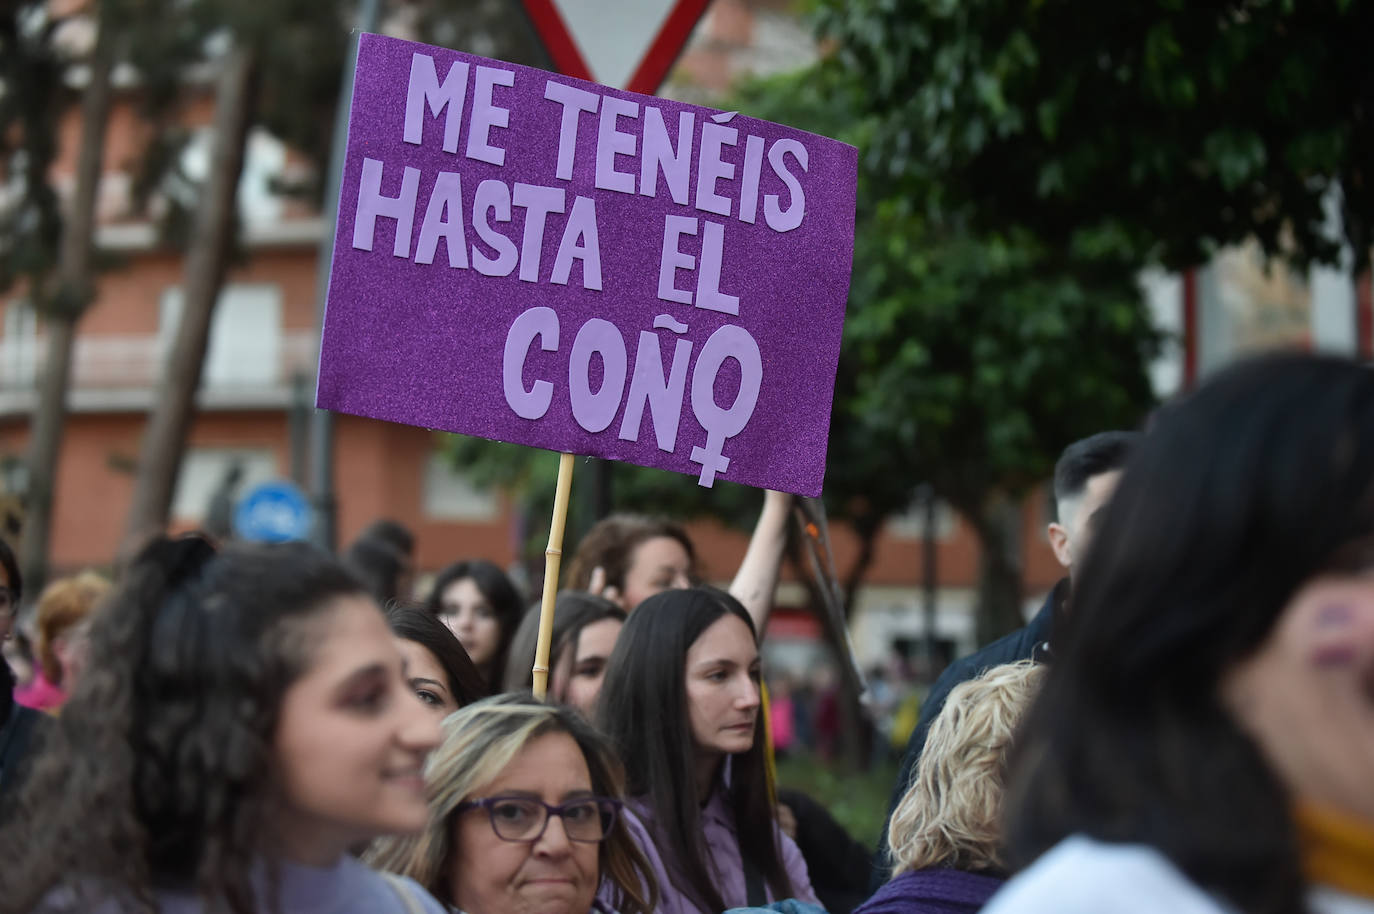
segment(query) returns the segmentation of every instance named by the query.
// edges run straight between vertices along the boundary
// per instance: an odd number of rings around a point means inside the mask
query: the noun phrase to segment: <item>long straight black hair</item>
[[[465,578],[471,579],[495,613],[500,630],[500,640],[489,664],[486,680],[489,694],[496,694],[501,690],[511,642],[520,623],[523,611],[523,601],[519,591],[506,573],[493,562],[483,559],[470,559],[451,564],[440,571],[436,577],[425,606],[435,616],[444,616],[443,594],[452,584]]]
[[[1374,525],[1374,372],[1339,359],[1284,354],[1242,364],[1222,372],[1182,402],[1164,409],[1136,450],[1096,532],[1075,590],[1073,618],[1014,755],[1007,805],[1009,855],[1013,865],[1025,865],[1063,838],[1078,832],[1106,842],[1146,843],[1166,855],[1193,881],[1248,914],[1297,914],[1306,910],[1290,796],[1259,747],[1224,708],[1218,690],[1223,675],[1262,646],[1299,587],[1320,572],[1346,570],[1350,547],[1362,544],[1366,568]]]
[[[686,654],[703,632],[723,616],[732,615],[742,620],[757,643],[753,622],[741,604],[726,592],[707,587],[668,590],[647,599],[630,615],[612,653],[599,701],[598,722],[616,747],[627,770],[627,794],[649,805],[652,815],[651,831],[669,866],[672,883],[705,911],[721,911],[726,908],[708,863],[693,762],[695,755],[686,690]],[[748,751],[731,756],[730,784],[721,786],[733,816],[742,857],[764,876],[777,898],[789,898],[795,894],[782,862],[766,773],[764,720],[761,713],[756,721],[753,745]]]

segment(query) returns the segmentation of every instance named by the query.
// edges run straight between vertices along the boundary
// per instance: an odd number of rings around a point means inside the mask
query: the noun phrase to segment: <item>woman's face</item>
[[[752,633],[742,619],[727,613],[704,630],[688,650],[686,658],[686,691],[691,729],[697,752],[704,756],[719,756],[747,751],[752,747],[760,702],[760,661]]]
[[[459,640],[476,666],[485,673],[490,668],[501,643],[500,621],[494,609],[471,578],[462,578],[449,584],[441,595],[441,618]]]
[[[274,740],[275,768],[284,805],[274,826],[288,859],[319,865],[331,864],[347,848],[382,834],[413,832],[423,828],[428,818],[422,770],[426,755],[440,740],[439,719],[417,699],[406,679],[403,659],[375,602],[364,596],[340,597],[307,624],[312,654],[307,670],[285,691]]]
[[[477,806],[458,815],[454,827],[454,849],[449,872],[454,904],[468,914],[588,914],[599,884],[598,843],[569,841],[560,816],[550,816],[541,838],[530,842],[509,841],[495,835],[487,808]],[[553,806],[593,794],[588,766],[577,743],[568,734],[555,731],[531,740],[496,779],[473,793],[469,800],[511,795],[531,797]]]
[[[588,719],[592,718],[595,704],[603,682],[607,663],[623,625],[619,618],[606,618],[585,626],[559,666],[555,674],[554,693],[565,704],[576,709]]]
[[[686,548],[676,539],[669,536],[659,536],[644,541],[633,550],[625,577],[624,586],[617,602],[627,611],[631,611],[647,598],[669,589],[691,587],[691,560]]]
[[[1240,724],[1257,742],[1291,792],[1301,799],[1374,822],[1374,791],[1369,774],[1374,770],[1374,573],[1321,577],[1308,583],[1295,595],[1258,651],[1229,670],[1221,679],[1221,700]]]
[[[424,705],[432,711],[440,720],[461,707],[450,689],[444,669],[432,652],[420,643],[396,636],[394,641],[405,662],[408,684]]]

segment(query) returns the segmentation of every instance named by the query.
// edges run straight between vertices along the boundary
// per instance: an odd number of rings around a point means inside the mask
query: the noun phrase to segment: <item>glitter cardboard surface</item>
[[[361,37],[321,353],[317,406],[343,412],[688,473],[707,486],[717,478],[810,495],[820,492],[852,252],[857,156],[855,148],[780,125],[609,88],[525,67],[374,35]]]

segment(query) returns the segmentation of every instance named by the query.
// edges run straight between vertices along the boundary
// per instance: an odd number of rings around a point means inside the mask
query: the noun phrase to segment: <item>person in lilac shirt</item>
[[[427,821],[422,765],[439,738],[439,722],[408,686],[403,658],[377,605],[333,559],[304,544],[231,547],[220,554],[201,536],[153,540],[130,565],[119,588],[92,616],[86,667],[18,795],[17,815],[0,830],[0,860],[5,861],[0,907],[7,911],[194,914],[201,912],[304,914],[442,914],[441,906],[412,881],[386,878],[352,859],[350,850],[382,834],[418,831]]]
[[[646,599],[627,620],[609,663],[598,706],[598,724],[610,737],[625,764],[628,780],[625,820],[653,866],[661,890],[660,914],[715,914],[727,908],[794,898],[816,903],[805,864],[795,844],[779,830],[766,779],[757,638],[750,615],[735,597],[711,587],[669,590]]]
[[[999,822],[1003,799],[1007,756],[1015,730],[1038,690],[1045,667],[1030,660],[993,667],[977,678],[955,686],[931,727],[911,785],[893,813],[888,834],[893,877],[854,914],[975,914],[1005,882],[1005,868],[1001,857],[1002,831]]]

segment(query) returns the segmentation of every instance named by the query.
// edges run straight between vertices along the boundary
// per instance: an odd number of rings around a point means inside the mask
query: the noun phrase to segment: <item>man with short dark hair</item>
[[[910,737],[888,811],[888,821],[909,786],[929,728],[953,688],[992,667],[1021,660],[1047,658],[1050,638],[1057,621],[1062,623],[1076,567],[1080,567],[1095,528],[1098,515],[1109,500],[1140,433],[1109,430],[1069,444],[1056,463],[1053,484],[1054,519],[1047,527],[1048,539],[1057,560],[1068,572],[1053,588],[1038,613],[1024,627],[951,664],[938,679],[921,707],[918,725]],[[874,876],[870,888],[875,890],[890,878],[886,822],[874,860]]]

